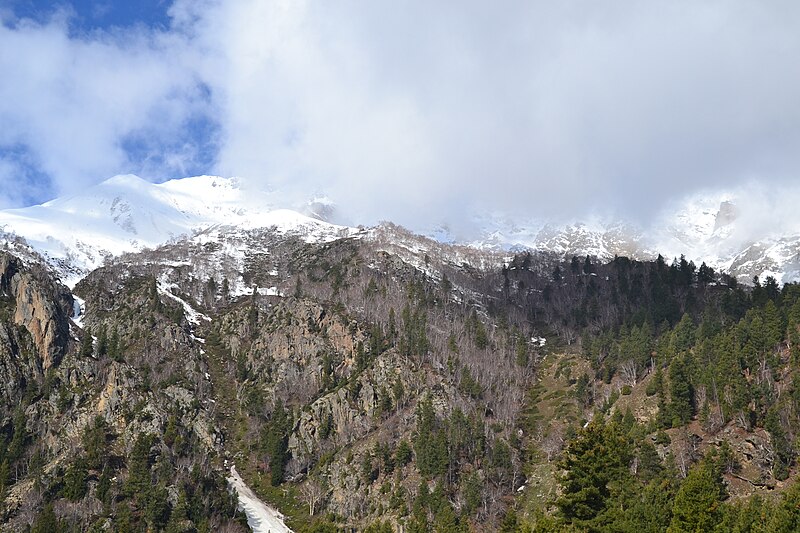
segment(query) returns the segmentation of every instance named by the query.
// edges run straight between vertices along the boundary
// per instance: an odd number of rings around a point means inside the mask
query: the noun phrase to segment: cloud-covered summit
[[[769,191],[800,177],[800,66],[800,6],[792,2],[756,3],[742,1],[614,2],[597,5],[581,2],[410,2],[200,1],[177,0],[168,6],[168,25],[135,25],[76,32],[70,11],[54,11],[36,20],[22,18],[12,9],[0,10],[0,176],[3,206],[21,205],[79,189],[118,173],[135,172],[154,181],[197,173],[247,176],[251,182],[293,195],[327,194],[357,223],[389,218],[413,227],[445,221],[466,226],[475,210],[533,213],[543,217],[572,218],[589,211],[622,212],[645,221],[667,203],[699,189],[735,187],[755,180]]]

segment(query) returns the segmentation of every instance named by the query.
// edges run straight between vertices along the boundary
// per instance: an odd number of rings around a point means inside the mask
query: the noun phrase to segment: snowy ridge
[[[730,191],[698,193],[666,208],[645,228],[616,218],[593,216],[556,225],[535,216],[519,218],[500,213],[483,214],[474,218],[475,231],[455,238],[445,226],[426,233],[432,239],[401,230],[389,223],[367,230],[331,224],[323,220],[334,212],[334,205],[328,198],[317,198],[297,207],[311,216],[287,208],[278,193],[251,188],[243,179],[200,176],[153,184],[132,175],[114,177],[77,195],[55,199],[39,206],[0,211],[0,246],[27,260],[47,263],[69,287],[111,258],[188,239],[191,243],[219,245],[226,262],[243,264],[247,254],[269,252],[256,248],[251,233],[268,227],[275,235],[299,237],[309,243],[328,242],[345,237],[366,237],[423,269],[419,255],[441,253],[453,264],[467,263],[478,268],[494,266],[511,252],[530,250],[569,260],[573,256],[592,256],[607,261],[618,255],[652,261],[659,253],[669,261],[682,255],[698,264],[703,263],[748,283],[754,276],[773,276],[781,282],[800,281],[800,220],[795,213],[800,197],[800,184],[783,188],[778,195],[753,185]],[[242,294],[253,288],[235,286],[233,291]]]
[[[348,232],[349,228],[334,225],[292,210],[279,208],[272,193],[248,189],[240,179],[200,176],[153,184],[132,175],[113,177],[77,195],[56,199],[38,206],[0,211],[0,245],[22,247],[16,236],[21,237],[53,267],[67,284],[72,286],[89,271],[102,265],[107,258],[155,247],[183,236],[190,236],[213,227],[226,226],[244,229],[272,227],[279,233],[291,233],[301,235],[309,242],[323,241]]]
[[[617,219],[597,217],[569,222],[561,225],[549,224],[533,217],[529,220],[511,219],[500,214],[478,217],[479,238],[470,240],[469,244],[477,249],[491,251],[516,251],[529,250],[549,252],[568,260],[573,256],[592,256],[607,262],[617,255],[652,261],[659,253],[669,261],[682,255],[699,265],[703,262],[720,272],[727,273],[748,284],[754,276],[773,276],[780,282],[800,281],[800,218],[795,216],[795,206],[800,199],[800,186],[795,190],[788,187],[778,195],[769,195],[750,186],[731,191],[698,193],[668,207],[646,228]],[[440,243],[453,240],[448,232],[431,232]]]

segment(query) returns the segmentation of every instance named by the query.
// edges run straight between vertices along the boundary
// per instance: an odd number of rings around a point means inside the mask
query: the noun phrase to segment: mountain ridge
[[[252,187],[245,179],[210,176],[195,176],[153,184],[134,175],[117,175],[76,195],[57,198],[36,206],[0,211],[0,242],[19,253],[24,244],[12,236],[22,237],[29,246],[22,254],[40,253],[69,286],[111,257],[152,248],[176,239],[189,238],[219,226],[235,231],[272,227],[283,233],[294,233],[310,240],[323,240],[355,233],[360,229],[331,223],[336,214],[334,205],[328,198],[314,198],[304,203],[288,203],[280,193]],[[553,254],[563,259],[587,255],[607,261],[619,255],[647,261],[661,255],[670,260],[684,256],[698,264],[702,262],[747,284],[755,277],[771,276],[783,283],[800,279],[800,228],[748,230],[749,221],[738,203],[745,193],[699,193],[661,214],[649,228],[614,217],[589,217],[559,224],[533,217],[520,221],[499,213],[474,217],[478,228],[474,235],[454,237],[446,228],[421,233],[443,244],[457,244],[492,253],[518,252],[528,250]]]

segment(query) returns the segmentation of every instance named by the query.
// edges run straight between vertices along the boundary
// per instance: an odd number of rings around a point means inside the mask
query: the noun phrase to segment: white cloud
[[[230,0],[225,2],[178,0],[171,6],[172,27],[164,32],[135,29],[126,34],[70,37],[64,21],[0,28],[0,71],[19,81],[11,87],[0,83],[0,142],[31,145],[43,168],[60,185],[96,180],[135,166],[119,142],[135,131],[167,144],[193,112],[209,115],[220,125],[214,171],[224,175],[241,175],[298,196],[327,192],[357,223],[389,218],[413,226],[445,220],[458,224],[473,209],[503,209],[573,217],[591,209],[624,210],[645,219],[667,201],[704,187],[732,187],[758,177],[773,185],[796,180],[800,169],[800,71],[795,64],[800,51],[800,6],[792,2],[758,3],[741,1],[607,2],[600,5],[572,2],[340,2]],[[190,167],[198,149],[189,145],[155,161],[162,173]]]
[[[169,140],[183,121],[192,114],[196,88],[190,65],[184,65],[173,55],[180,42],[167,35],[155,35],[141,29],[123,34],[95,33],[85,37],[74,37],[69,34],[69,18],[57,14],[47,22],[17,21],[16,26],[0,25],[0,72],[5,81],[0,86],[0,146],[26,147],[39,164],[39,170],[54,178],[54,193],[69,192],[140,165],[130,160],[123,144],[128,136],[136,134]]]

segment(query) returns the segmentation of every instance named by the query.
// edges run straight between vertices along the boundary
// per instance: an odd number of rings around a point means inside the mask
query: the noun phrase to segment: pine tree
[[[771,439],[774,452],[773,471],[774,477],[779,480],[784,480],[788,478],[789,474],[789,468],[793,458],[790,444],[780,420],[779,413],[777,406],[773,406],[768,412],[765,421],[764,428],[769,432]]]
[[[107,331],[105,325],[102,325],[100,331],[98,335],[97,348],[97,357],[101,358],[105,357],[108,353],[108,338]]]
[[[276,486],[280,485],[283,481],[285,465],[288,461],[288,435],[290,428],[290,418],[283,404],[279,399],[266,430],[265,443],[265,451],[269,458],[270,474],[271,485]]]
[[[768,524],[766,531],[783,532],[793,532],[800,531],[800,482],[795,481],[791,487],[784,493],[778,505],[773,508],[770,514]]]
[[[154,436],[147,434],[140,434],[137,438],[132,449],[128,463],[128,477],[126,489],[129,495],[134,496],[145,494],[151,485],[151,473],[150,469],[151,463],[150,451],[154,441]]]
[[[561,480],[563,491],[556,504],[565,522],[581,529],[594,529],[598,521],[602,521],[602,515],[612,495],[612,485],[620,483],[630,476],[628,468],[630,457],[630,449],[627,441],[614,424],[607,424],[601,417],[597,417],[586,426],[568,446],[564,455],[558,466],[565,472]]]
[[[446,473],[449,462],[446,436],[439,426],[434,411],[431,398],[428,394],[419,404],[417,410],[417,429],[414,439],[414,448],[418,470],[424,477],[432,477]]]
[[[678,324],[673,331],[672,342],[675,353],[680,353],[689,350],[694,343],[695,339],[695,328],[692,320],[688,313],[685,313]]]
[[[727,496],[719,471],[711,463],[703,462],[691,470],[678,491],[676,495],[672,511],[673,515],[667,533],[712,531],[722,518],[722,502]]]
[[[675,427],[686,424],[692,417],[694,410],[693,402],[694,392],[689,378],[689,374],[686,363],[684,358],[681,357],[674,360],[670,366],[669,370],[670,388],[670,399],[669,410],[672,417],[672,425]]]
[[[44,507],[35,520],[30,530],[30,533],[52,533],[57,531],[61,531],[61,523],[57,518],[54,511],[52,503],[48,503]]]
[[[71,501],[77,501],[81,499],[85,496],[87,489],[87,471],[85,461],[81,459],[76,459],[68,468],[64,476],[64,484],[61,492],[62,496]]]
[[[93,356],[93,340],[90,329],[86,328],[83,332],[83,335],[81,341],[80,355],[85,358]]]
[[[186,494],[182,489],[179,493],[175,507],[171,511],[170,516],[165,529],[165,533],[184,533],[186,530],[186,525],[185,523],[188,519],[186,496]]]

